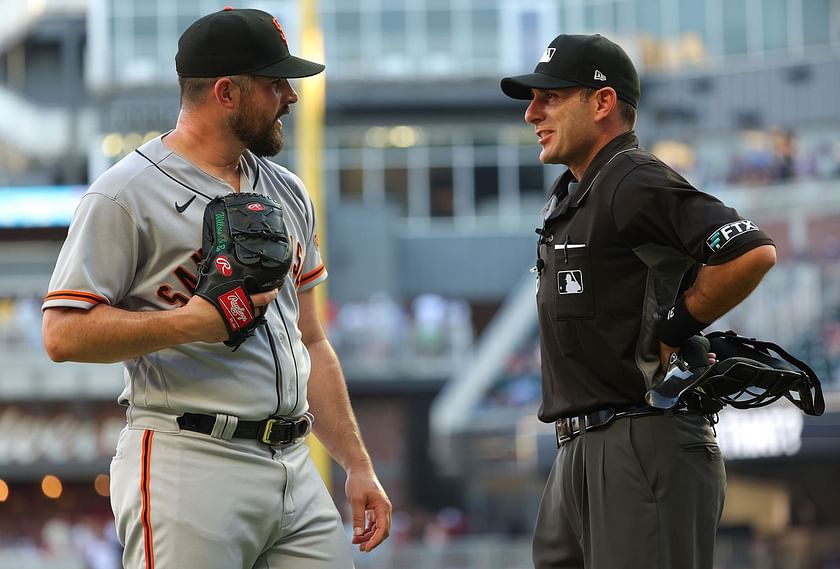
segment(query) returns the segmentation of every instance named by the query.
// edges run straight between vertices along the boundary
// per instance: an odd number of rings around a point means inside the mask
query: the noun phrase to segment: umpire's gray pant
[[[605,428],[588,432],[569,441],[560,447],[543,495],[533,540],[533,558],[536,569],[712,569],[715,537],[723,507],[726,482],[724,465],[711,428],[704,417],[694,414],[668,414],[618,419]]]

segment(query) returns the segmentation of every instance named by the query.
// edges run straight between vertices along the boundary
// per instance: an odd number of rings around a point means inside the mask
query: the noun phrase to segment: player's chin
[[[284,145],[284,137],[282,131],[276,130],[268,133],[255,143],[249,146],[249,149],[258,156],[269,157],[276,155],[281,151]]]

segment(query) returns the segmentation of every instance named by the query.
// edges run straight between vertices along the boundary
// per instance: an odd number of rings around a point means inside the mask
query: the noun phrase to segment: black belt
[[[628,417],[638,417],[652,415],[664,415],[667,410],[646,407],[619,410],[605,409],[566,418],[561,418],[555,421],[555,428],[558,447],[577,436],[583,432],[605,427],[616,419]]]
[[[254,439],[269,445],[288,444],[307,435],[311,428],[311,419],[305,415],[297,419],[277,418],[271,418],[260,421],[239,421],[232,436],[236,438]],[[182,429],[210,435],[216,422],[216,416],[190,413],[185,413],[176,420]]]

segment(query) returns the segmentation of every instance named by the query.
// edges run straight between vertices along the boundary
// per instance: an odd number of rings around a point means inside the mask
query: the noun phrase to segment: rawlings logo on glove
[[[267,196],[251,193],[232,193],[211,200],[205,208],[202,236],[202,249],[203,259],[199,265],[199,275],[195,293],[212,303],[222,315],[230,335],[226,345],[237,348],[265,320],[252,304],[250,294],[268,291],[282,286],[291,266],[292,254],[281,205]]]

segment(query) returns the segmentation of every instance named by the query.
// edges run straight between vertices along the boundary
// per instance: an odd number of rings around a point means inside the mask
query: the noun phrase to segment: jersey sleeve
[[[65,307],[89,309],[99,304],[117,305],[130,288],[138,256],[138,232],[135,222],[126,210],[112,198],[99,193],[89,192],[83,196],[75,213],[57,261],[42,308]]]
[[[320,245],[316,226],[316,222],[313,204],[305,192],[307,239],[303,246],[303,255],[302,268],[296,283],[299,292],[303,292],[312,288],[318,284],[326,280],[328,275],[320,253]]]
[[[668,247],[705,264],[713,265],[725,263],[756,247],[774,242],[755,223],[742,217],[736,210],[727,206],[715,197],[697,190],[675,172],[663,164],[649,163],[639,166],[622,180],[615,192],[612,211],[618,232],[634,247],[652,243]]]

